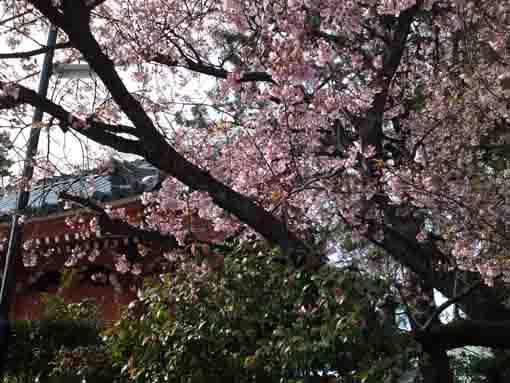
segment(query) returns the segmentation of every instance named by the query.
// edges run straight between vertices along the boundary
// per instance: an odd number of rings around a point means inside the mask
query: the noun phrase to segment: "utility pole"
[[[19,192],[16,205],[16,208],[11,220],[7,254],[4,266],[0,292],[0,379],[2,379],[4,368],[5,358],[7,354],[10,328],[9,323],[10,298],[15,288],[16,279],[15,272],[16,258],[20,252],[23,233],[23,226],[19,221],[20,215],[22,215],[28,205],[30,194],[30,184],[34,170],[34,160],[37,150],[41,128],[39,123],[41,122],[44,114],[40,108],[36,108],[33,116],[31,129],[26,151],[23,171],[22,176],[22,188]],[[41,97],[46,97],[52,70],[54,51],[57,35],[57,27],[50,26],[46,46],[50,48],[45,55],[40,78],[38,93]]]

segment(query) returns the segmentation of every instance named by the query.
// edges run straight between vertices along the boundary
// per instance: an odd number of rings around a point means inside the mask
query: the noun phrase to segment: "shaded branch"
[[[178,243],[175,237],[171,235],[163,235],[156,231],[146,230],[135,227],[124,221],[119,219],[112,219],[100,205],[91,199],[69,194],[65,192],[61,192],[58,196],[59,199],[70,201],[90,210],[95,213],[98,220],[98,224],[102,231],[111,234],[120,235],[128,237],[135,237],[139,238],[141,242],[152,246],[156,245],[168,249],[174,249],[179,247]]]
[[[94,124],[95,127],[103,129],[113,133],[123,133],[132,135],[136,136],[137,130],[133,127],[129,126],[120,124],[116,124],[114,125],[105,123],[88,118],[87,119],[87,123],[92,124]]]
[[[415,339],[426,347],[435,348],[441,348],[447,350],[467,346],[477,346],[510,349],[510,321],[489,321],[467,320],[457,320],[444,325],[433,326],[425,331],[419,331],[415,333]]]
[[[416,15],[421,7],[423,1],[419,0],[415,5],[401,12],[397,19],[397,24],[394,32],[392,41],[388,44],[384,53],[382,67],[378,73],[381,83],[381,89],[375,96],[371,107],[368,111],[366,117],[360,121],[359,128],[359,132],[364,150],[370,145],[376,148],[376,152],[381,155],[383,147],[383,140],[382,123],[391,82],[400,64],[401,59],[406,46],[406,42],[410,31],[410,27]]]
[[[107,125],[110,127],[109,131],[104,128],[104,124],[97,122],[88,122],[89,128],[78,130],[78,133],[102,145],[108,146],[121,152],[142,155],[144,151],[144,144],[139,140],[134,140],[118,136],[118,135],[111,132],[115,130],[115,125]],[[122,134],[122,131],[118,132]]]

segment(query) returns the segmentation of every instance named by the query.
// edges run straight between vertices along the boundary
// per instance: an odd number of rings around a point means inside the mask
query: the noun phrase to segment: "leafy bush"
[[[7,363],[8,374],[5,383],[33,382],[37,376],[46,382],[81,382],[83,378],[94,383],[127,381],[146,382],[272,382],[281,381],[294,383],[303,382],[334,381],[335,375],[366,383],[414,381],[418,351],[409,334],[379,321],[368,323],[367,308],[385,287],[383,282],[355,272],[328,266],[312,273],[294,271],[274,262],[275,251],[255,242],[233,246],[220,268],[217,260],[203,259],[204,267],[189,262],[158,280],[148,280],[137,301],[124,311],[122,319],[104,331],[97,306],[92,300],[67,305],[61,298],[48,296],[42,321],[20,321],[13,323],[13,335]],[[452,359],[457,378],[463,382],[481,382],[488,371],[506,363],[503,354],[495,358],[460,356]],[[214,272],[204,266],[215,265]]]
[[[101,312],[94,298],[85,298],[80,302],[67,304],[62,297],[55,295],[45,294],[46,303],[43,309],[42,318],[48,320],[90,320],[92,321],[101,319]]]
[[[112,369],[112,363],[101,337],[103,323],[99,321],[98,308],[93,300],[87,299],[79,303],[67,304],[60,297],[48,296],[47,303],[43,311],[42,321],[15,321],[11,323],[11,335],[9,349],[5,364],[6,382],[32,382],[37,378],[45,381],[58,382],[80,382],[84,378],[98,382],[111,382],[115,376],[119,375],[119,371]]]
[[[274,262],[272,250],[252,243],[237,246],[226,256],[223,269],[215,272],[206,271],[203,267],[186,264],[176,272],[163,277],[161,281],[148,282],[137,304],[124,312],[123,317],[107,334],[113,360],[125,375],[139,382],[210,382],[297,381],[308,380],[329,374],[358,375],[368,382],[377,382],[385,374],[400,374],[405,367],[400,360],[408,360],[404,344],[410,338],[396,331],[386,336],[380,328],[379,336],[367,337],[361,325],[364,302],[381,287],[378,282],[327,266],[313,273],[296,272]]]

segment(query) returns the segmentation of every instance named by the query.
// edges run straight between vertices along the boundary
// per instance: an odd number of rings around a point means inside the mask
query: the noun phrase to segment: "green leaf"
[[[310,24],[313,29],[319,29],[321,25],[321,19],[320,15],[312,15],[310,18]]]

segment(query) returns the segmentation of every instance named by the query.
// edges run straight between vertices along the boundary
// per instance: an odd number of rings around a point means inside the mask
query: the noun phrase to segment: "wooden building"
[[[58,195],[61,191],[100,201],[103,207],[111,209],[123,209],[126,216],[135,221],[142,219],[143,207],[140,197],[142,193],[156,190],[161,183],[161,173],[145,161],[129,162],[114,162],[108,173],[98,174],[93,172],[77,175],[56,177],[38,182],[32,189],[23,235],[23,250],[16,258],[16,290],[12,299],[12,316],[17,319],[37,319],[40,315],[44,299],[44,293],[57,293],[69,302],[76,302],[86,298],[95,298],[100,306],[105,320],[113,320],[118,317],[120,308],[135,298],[136,290],[148,274],[157,273],[158,260],[163,254],[145,254],[139,243],[139,238],[115,235],[105,235],[92,225],[94,215],[87,209],[73,207],[66,209],[58,202]],[[0,212],[4,214],[0,219],[0,268],[3,268],[8,241],[10,214],[15,206],[17,193],[5,193],[0,199]],[[119,256],[125,260],[123,268],[118,268]]]

